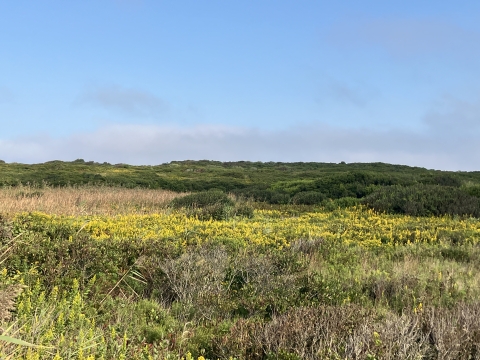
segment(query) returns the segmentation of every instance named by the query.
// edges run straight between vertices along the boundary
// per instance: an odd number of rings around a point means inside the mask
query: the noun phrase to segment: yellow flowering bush
[[[356,243],[366,246],[374,246],[415,243],[431,243],[460,238],[463,242],[476,243],[480,240],[480,220],[473,218],[427,217],[415,217],[396,215],[379,214],[362,207],[355,207],[350,209],[327,212],[306,213],[295,216],[273,210],[256,210],[253,219],[240,218],[223,221],[210,220],[205,222],[181,213],[144,215],[94,216],[59,216],[40,213],[22,214],[17,215],[17,222],[25,222],[28,217],[27,227],[36,229],[67,228],[74,234],[85,230],[94,239],[101,241],[107,240],[112,241],[123,239],[141,239],[145,241],[156,239],[164,239],[184,245],[199,244],[208,240],[227,239],[241,241],[246,245],[251,244],[281,247],[287,246],[293,241],[302,238],[322,238],[326,240],[340,240],[347,243]]]

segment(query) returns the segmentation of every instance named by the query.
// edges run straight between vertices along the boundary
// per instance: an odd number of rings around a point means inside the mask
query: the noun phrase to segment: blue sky
[[[131,0],[75,1],[19,1],[0,1],[0,160],[33,163],[57,159],[70,160],[78,159],[139,164],[157,164],[174,160],[194,159],[272,161],[369,162],[378,161],[450,170],[480,170],[480,18],[480,1],[272,1],[163,1]]]

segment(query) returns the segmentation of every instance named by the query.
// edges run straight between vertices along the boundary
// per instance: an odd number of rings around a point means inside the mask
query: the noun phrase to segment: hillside
[[[215,189],[234,194],[239,197],[270,204],[324,205],[330,201],[337,201],[336,205],[351,206],[361,201],[380,211],[418,215],[465,214],[480,216],[480,172],[450,172],[398,165],[379,163],[294,163],[256,162],[178,161],[152,166],[142,166],[89,162],[80,159],[72,162],[52,161],[40,164],[0,163],[0,184],[4,186],[32,185],[41,187],[45,184],[56,187],[89,185],[102,186],[117,186],[127,188],[138,188],[161,189],[179,192],[196,192]]]
[[[471,183],[480,184],[480,172],[452,172],[381,163],[300,163],[258,162],[178,161],[152,166],[138,166],[122,164],[99,163],[80,159],[71,162],[53,161],[37,164],[0,163],[0,184],[10,186],[21,184],[41,184],[45,182],[52,186],[81,185],[89,184],[114,186],[159,188],[177,191],[199,191],[214,188],[229,191],[248,188],[281,189],[293,194],[298,190],[319,188],[318,182],[311,186],[311,182],[321,180],[325,183],[357,183],[367,185],[411,185],[417,183],[459,186]]]

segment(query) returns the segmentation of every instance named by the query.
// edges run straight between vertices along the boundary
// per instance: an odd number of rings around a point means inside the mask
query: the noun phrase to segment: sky
[[[382,162],[456,171],[480,171],[480,1],[403,1],[206,0],[160,0],[0,1],[0,159],[9,162],[35,163],[53,160],[75,160],[152,165],[177,160],[263,161]]]

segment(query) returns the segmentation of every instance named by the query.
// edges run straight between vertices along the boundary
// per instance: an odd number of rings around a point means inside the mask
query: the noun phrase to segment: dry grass
[[[130,189],[115,187],[73,187],[57,188],[45,187],[41,189],[27,186],[9,187],[0,189],[0,212],[7,214],[22,212],[41,211],[49,214],[66,215],[108,215],[131,214],[148,214],[161,212],[171,200],[183,194],[162,190],[140,189]]]
[[[389,312],[379,317],[370,310],[356,306],[323,306],[312,308],[297,308],[275,317],[270,322],[252,321],[239,319],[227,334],[216,343],[219,355],[235,353],[245,359],[264,359],[266,354],[289,353],[289,357],[275,357],[285,359],[369,359],[414,360],[418,359],[433,360],[471,360],[480,359],[480,326],[478,320],[480,313],[479,303],[471,304],[460,303],[451,309],[443,308],[428,308],[419,313],[406,312],[400,315]]]
[[[9,320],[11,315],[11,311],[15,311],[15,300],[20,294],[23,290],[24,287],[20,285],[9,285],[0,290],[0,323],[3,321]]]

